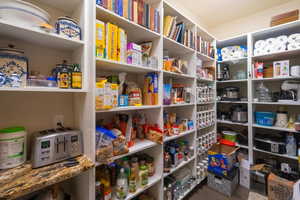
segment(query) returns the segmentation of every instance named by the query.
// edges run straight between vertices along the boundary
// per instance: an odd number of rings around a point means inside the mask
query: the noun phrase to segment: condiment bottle
[[[136,169],[133,167],[131,167],[129,179],[129,192],[131,193],[135,193],[137,189],[138,180],[137,175]]]
[[[142,186],[146,186],[148,183],[148,170],[146,165],[140,165],[139,169],[140,171],[139,170],[140,185]]]
[[[127,179],[128,177],[125,172],[125,170],[126,169],[122,168],[121,167],[120,172],[117,179],[116,191],[116,195],[117,199],[121,200],[125,199],[128,193],[128,179]]]
[[[110,173],[108,168],[107,165],[103,165],[99,170],[99,172],[97,176],[98,176],[97,178],[101,183],[102,185],[103,183],[104,199],[107,200],[111,200],[112,198],[112,194],[111,196],[112,191],[110,179]]]
[[[70,88],[70,80],[71,76],[70,75],[70,71],[68,67],[67,63],[64,59],[62,66],[61,64],[61,69],[59,71],[57,75],[58,85],[59,88],[63,88],[65,89]]]
[[[81,89],[82,87],[82,74],[79,64],[74,64],[73,67],[73,69],[71,77],[71,85],[73,89]]]
[[[146,158],[146,164],[148,168],[148,173],[149,177],[153,176],[155,173],[155,168],[154,161],[153,157],[150,157],[150,156]]]

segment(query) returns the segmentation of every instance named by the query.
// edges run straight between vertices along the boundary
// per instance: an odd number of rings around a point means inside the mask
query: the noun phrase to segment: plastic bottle
[[[111,200],[112,198],[112,194],[111,196],[112,191],[110,179],[110,173],[108,168],[107,165],[103,165],[99,170],[96,178],[101,182],[102,185],[103,183],[104,199],[107,200]]]
[[[286,142],[286,151],[287,155],[292,156],[296,156],[297,148],[296,141],[292,133],[290,133],[287,135]]]
[[[120,172],[117,179],[116,191],[116,195],[117,199],[121,200],[125,199],[128,193],[128,177],[125,172],[125,170],[126,169],[122,168],[121,167]]]

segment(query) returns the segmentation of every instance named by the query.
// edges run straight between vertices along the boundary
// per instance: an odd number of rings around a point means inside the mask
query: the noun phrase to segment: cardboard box
[[[274,16],[271,18],[271,26],[275,26],[286,23],[298,20],[299,18],[299,10],[297,10],[299,9],[295,10],[281,14]]]
[[[240,185],[248,189],[250,189],[250,162],[248,160],[242,159],[240,162],[240,169],[239,167],[240,175]]]
[[[214,144],[210,150],[208,152],[208,157],[209,161],[208,170],[215,173],[219,175],[223,175],[227,176],[228,172],[232,169],[237,161],[236,154],[236,152],[239,148],[234,147],[221,144]]]
[[[279,61],[274,61],[273,64],[273,77],[289,77],[290,74],[289,69],[290,65],[289,67],[289,60],[283,60]]]
[[[292,199],[293,195],[293,190],[294,182],[280,177],[272,173],[268,176],[268,200],[285,200]]]

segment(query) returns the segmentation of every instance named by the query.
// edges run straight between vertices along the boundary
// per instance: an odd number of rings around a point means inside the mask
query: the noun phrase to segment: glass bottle
[[[131,193],[135,193],[137,189],[138,181],[136,180],[138,180],[136,172],[136,169],[133,167],[131,167],[129,179],[129,192]]]
[[[80,67],[80,65],[79,64],[75,64],[74,63],[73,68],[71,75],[71,87],[74,89],[81,89],[82,87],[82,73]]]
[[[117,179],[116,191],[116,195],[117,199],[121,200],[125,199],[128,193],[128,177],[125,172],[125,170],[126,169],[122,168],[121,167],[120,172]]]
[[[112,198],[112,194],[111,196],[112,191],[110,179],[110,173],[108,168],[107,165],[103,165],[99,170],[96,179],[103,185],[104,197],[105,200],[111,200]]]
[[[139,171],[140,169],[139,173],[140,185],[142,186],[146,186],[148,183],[148,170],[146,165],[140,165]]]

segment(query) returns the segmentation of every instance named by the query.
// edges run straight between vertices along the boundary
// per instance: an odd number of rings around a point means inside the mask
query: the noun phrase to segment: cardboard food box
[[[297,10],[299,9],[295,10],[281,14],[274,16],[271,18],[271,27],[290,22],[295,21],[299,19],[299,10]]]
[[[236,153],[239,148],[234,147],[221,144],[214,144],[210,150],[208,152],[208,157],[209,161],[208,170],[218,175],[223,175],[227,176],[228,172],[233,168],[235,163],[237,162]]]
[[[294,182],[280,177],[272,173],[268,176],[268,200],[285,200],[292,199],[293,195],[293,190]]]

